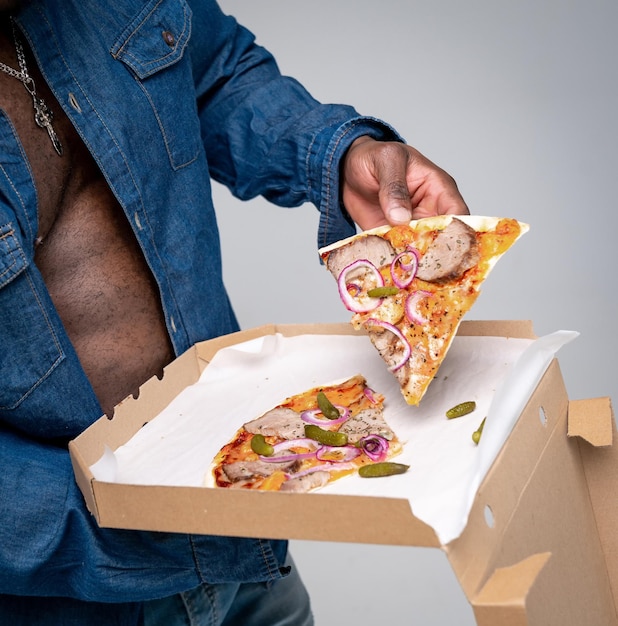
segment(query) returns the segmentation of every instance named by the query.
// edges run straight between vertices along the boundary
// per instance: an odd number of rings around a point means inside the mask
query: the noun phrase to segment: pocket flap
[[[111,51],[112,56],[131,68],[139,78],[143,79],[164,68],[173,64],[181,58],[190,37],[191,25],[191,11],[185,0],[151,0],[130,23],[120,36]]]

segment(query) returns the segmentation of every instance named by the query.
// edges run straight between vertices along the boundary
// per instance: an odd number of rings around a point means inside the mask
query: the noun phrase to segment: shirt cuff
[[[340,165],[343,157],[348,149],[355,140],[362,136],[368,136],[380,141],[393,141],[404,142],[403,138],[389,125],[378,119],[370,117],[358,117],[349,120],[338,127],[325,144],[321,161],[315,161],[321,163],[319,197],[313,200],[320,212],[317,242],[320,248],[355,234],[356,226],[343,206],[340,187]],[[319,136],[314,143],[313,149],[319,144]]]

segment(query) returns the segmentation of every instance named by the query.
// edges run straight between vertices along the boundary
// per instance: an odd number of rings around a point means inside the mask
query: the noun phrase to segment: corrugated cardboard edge
[[[569,405],[569,426],[568,433],[570,437],[576,437],[581,457],[598,531],[604,550],[607,570],[616,604],[616,612],[618,617],[618,502],[615,496],[618,491],[618,446],[610,444],[616,440],[616,423],[611,401],[609,396],[584,400],[572,400]]]

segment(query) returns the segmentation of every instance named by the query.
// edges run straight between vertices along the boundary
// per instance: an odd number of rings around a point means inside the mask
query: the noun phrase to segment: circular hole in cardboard
[[[485,505],[484,510],[484,515],[485,523],[487,524],[488,528],[494,528],[495,524],[495,520],[493,512],[490,506],[489,505]]]
[[[539,408],[539,419],[542,425],[545,426],[547,425],[547,415],[544,408],[541,405]]]

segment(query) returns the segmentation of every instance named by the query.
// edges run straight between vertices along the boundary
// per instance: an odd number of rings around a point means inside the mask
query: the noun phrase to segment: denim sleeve
[[[340,165],[342,158],[354,140],[362,136],[370,136],[377,140],[403,141],[394,129],[377,119],[365,117],[355,117],[335,128],[329,127],[322,130],[311,145],[309,162],[312,167],[311,177],[317,181],[316,187],[319,191],[319,197],[311,198],[312,202],[319,208],[320,216],[318,235],[318,247],[322,247],[354,234],[356,227],[346,212],[341,200],[340,181]]]
[[[395,130],[380,120],[361,116],[351,105],[323,104],[314,99],[297,80],[282,75],[272,55],[256,43],[253,34],[230,17],[223,15],[213,2],[192,3],[193,19],[191,46],[203,140],[212,177],[229,188],[241,200],[261,195],[279,206],[294,207],[307,202],[313,203],[320,211],[318,245],[322,246],[354,233],[354,225],[341,206],[339,187],[339,163],[346,150],[356,138],[367,134],[378,140],[402,140]]]

